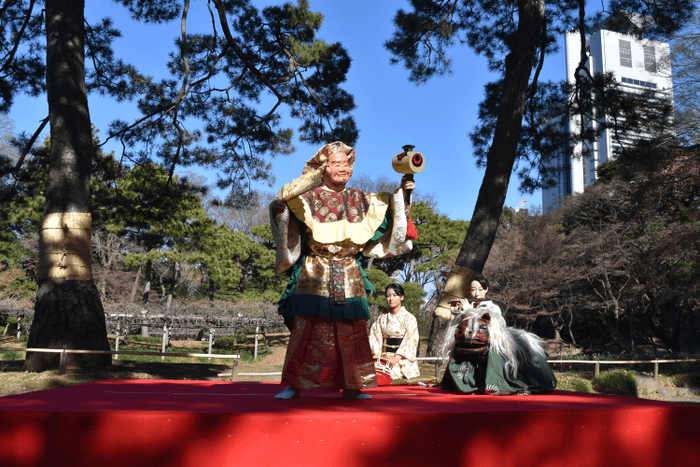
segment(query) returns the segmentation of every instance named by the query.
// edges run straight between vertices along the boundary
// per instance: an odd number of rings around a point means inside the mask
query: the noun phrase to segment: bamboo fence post
[[[238,358],[234,358],[233,357],[232,362],[231,381],[235,381],[237,377],[238,373]]]
[[[64,346],[62,352],[60,353],[59,368],[58,374],[61,375],[65,374],[67,363],[67,359],[66,346]]]
[[[259,326],[256,326],[255,330],[254,347],[254,359],[257,360],[258,352],[258,340]]]
[[[164,324],[163,328],[162,347],[161,353],[165,353],[166,346],[167,340],[167,326],[168,325]],[[161,358],[163,362],[165,357],[166,356],[162,356]]]

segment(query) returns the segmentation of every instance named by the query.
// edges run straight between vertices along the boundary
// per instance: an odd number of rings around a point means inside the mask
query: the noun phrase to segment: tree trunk
[[[89,184],[93,145],[85,82],[84,63],[84,0],[46,0],[45,5],[47,44],[47,94],[50,124],[50,158],[44,215],[40,232],[40,258],[37,280],[39,288],[35,306],[35,315],[30,331],[28,347],[109,350],[104,313],[97,288],[92,280],[90,239],[91,219],[89,208]],[[39,371],[58,366],[59,359],[57,354],[27,352],[24,368],[28,371]],[[111,355],[69,355],[66,363],[84,368],[111,366]]]
[[[173,275],[167,296],[166,305],[166,314],[170,314],[171,305],[174,292],[180,273],[180,263],[177,261],[173,261],[173,272],[172,270]]]
[[[486,169],[469,228],[438,304],[438,309],[449,312],[449,300],[467,297],[471,278],[474,274],[482,271],[494,242],[517,153],[518,144],[520,137],[529,81],[539,44],[541,31],[544,23],[544,4],[542,0],[518,0],[519,25],[513,50],[506,56],[503,88],[493,140],[488,153]]]
[[[140,263],[135,278],[129,303],[134,303],[135,298],[137,290],[138,290],[138,285],[141,274],[143,263]]]
[[[142,298],[142,303],[145,304],[147,303],[149,299],[151,286],[152,264],[151,260],[147,260],[146,264],[145,275],[145,283],[144,290]]]
[[[569,320],[567,326],[568,331],[571,341],[571,343],[575,346],[577,345],[576,341],[574,337],[572,328],[574,315],[573,312],[569,311]]]
[[[436,356],[444,337],[445,331],[448,325],[448,321],[437,317],[438,316],[433,315],[425,356],[432,357]]]

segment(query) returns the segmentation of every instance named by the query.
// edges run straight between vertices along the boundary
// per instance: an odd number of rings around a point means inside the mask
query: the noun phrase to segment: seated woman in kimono
[[[391,284],[385,288],[385,296],[389,310],[387,313],[381,315],[373,325],[370,332],[370,345],[375,361],[380,359],[386,362],[390,368],[391,379],[412,378],[420,376],[419,368],[417,362],[417,351],[419,343],[419,336],[416,318],[401,305],[406,296],[401,285],[397,284]]]

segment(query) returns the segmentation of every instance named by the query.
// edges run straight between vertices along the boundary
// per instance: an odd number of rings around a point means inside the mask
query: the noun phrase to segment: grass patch
[[[557,385],[556,389],[559,390],[587,393],[592,393],[593,389],[590,381],[588,375],[574,374],[559,374],[557,377]]]
[[[162,345],[162,337],[150,336],[144,336],[137,334],[133,334],[128,336],[128,341],[151,344]]]
[[[143,362],[188,363],[219,363],[228,365],[232,361],[225,359],[212,359],[211,361],[206,357],[171,357],[165,356],[164,360],[161,356],[149,355],[134,355],[122,354],[121,352],[128,351],[160,352],[162,348],[162,339],[155,337],[148,337],[138,336],[145,341],[137,341],[130,338],[126,344],[121,342],[119,348],[119,360]],[[257,361],[254,357],[254,350],[248,346],[244,348],[237,347],[227,348],[212,348],[212,355],[240,355],[239,363],[254,363],[259,362],[271,353],[270,351],[262,353],[263,345],[260,344]],[[173,341],[173,345],[166,348],[165,353],[189,353],[208,354],[208,342],[203,342],[199,345],[187,347],[179,346],[176,341]],[[114,340],[110,338],[110,349],[115,350]]]
[[[638,397],[638,392],[637,383],[634,374],[631,370],[621,369],[617,369],[604,372],[592,379],[592,386],[595,391],[599,393],[624,395]]]
[[[15,394],[20,394],[88,383],[112,378],[117,379],[152,379],[156,377],[145,373],[125,372],[96,371],[88,373],[82,373],[58,375],[57,370],[51,370],[39,373],[13,372],[2,373],[0,380],[0,397]]]
[[[24,359],[24,352],[14,351],[2,351],[4,352],[0,352],[0,360],[20,360]]]
[[[160,352],[161,348],[155,349],[152,347],[139,345],[136,343],[130,343],[127,345],[121,344],[119,350],[119,360],[143,362],[185,363],[209,363],[208,358],[179,357],[175,357],[151,355],[134,355],[124,354],[120,352],[127,351]],[[166,348],[166,353],[208,353],[208,349],[176,347]],[[217,349],[212,349],[212,355],[228,355],[235,354],[234,352]],[[240,362],[252,360],[252,355],[248,354],[248,359],[245,358],[245,354],[241,354]],[[231,360],[221,359],[214,359],[214,361],[224,364],[229,364]],[[113,345],[111,345],[112,350],[115,350]]]

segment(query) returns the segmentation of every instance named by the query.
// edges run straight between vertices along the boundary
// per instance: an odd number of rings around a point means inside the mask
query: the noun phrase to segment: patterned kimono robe
[[[392,367],[391,372],[392,379],[413,378],[421,376],[417,362],[417,353],[419,341],[418,327],[416,318],[403,307],[396,314],[388,313],[382,314],[372,326],[369,338],[374,360],[380,359],[388,361],[398,355],[401,357],[397,364]],[[385,344],[386,338],[402,338],[401,343],[396,351],[387,351]]]
[[[361,256],[383,258],[411,251],[412,243],[406,240],[407,221],[404,209],[403,193],[400,189],[395,193],[368,194],[356,189],[347,189],[337,192],[321,186],[288,201],[289,210],[276,217],[271,211],[271,222],[277,250],[277,272],[289,271],[291,275],[287,288],[280,300],[280,312],[292,329],[281,382],[293,387],[318,390],[361,389],[376,386],[376,376],[366,331],[366,320],[370,318],[366,290],[374,290],[359,262]]]

